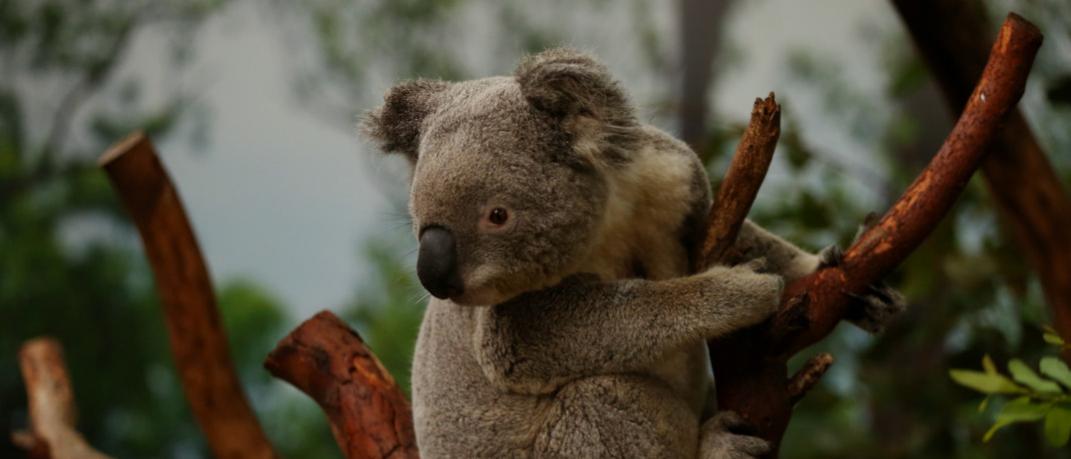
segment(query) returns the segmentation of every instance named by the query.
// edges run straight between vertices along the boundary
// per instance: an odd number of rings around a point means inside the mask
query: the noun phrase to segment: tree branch
[[[722,260],[734,242],[764,179],[773,156],[780,133],[780,105],[776,103],[775,96],[772,91],[767,98],[755,100],[750,122],[742,136],[726,174],[719,187],[708,216],[706,236],[699,248],[699,254],[693,258],[697,262],[692,271],[698,271]]]
[[[109,457],[93,449],[75,429],[77,416],[73,392],[63,358],[62,346],[52,338],[35,338],[24,343],[19,352],[18,358],[26,387],[30,416],[31,432],[15,432],[12,436],[14,443],[27,450],[32,458],[84,459],[105,459]]]
[[[788,381],[788,392],[790,399],[793,404],[803,398],[816,384],[834,362],[834,358],[831,354],[823,352],[807,360],[801,369],[796,372]]]
[[[315,400],[327,414],[337,442],[348,459],[417,458],[418,454],[409,403],[391,376],[359,336],[335,315],[327,311],[322,311],[302,324],[281,341],[265,360],[265,366],[273,375],[289,382]]]
[[[1012,229],[1011,234],[1038,276],[1052,315],[1054,327],[1065,341],[1071,342],[1071,255],[1071,199],[1032,132],[1020,110],[1015,110],[997,133],[983,165],[983,172],[990,192],[1004,221]],[[953,0],[893,0],[894,4],[915,44],[940,86],[953,112],[961,110],[968,100],[971,84],[982,73],[990,31],[982,3]],[[1063,358],[1071,363],[1071,352],[1064,351]],[[955,28],[946,27],[954,22]]]
[[[789,391],[785,363],[791,355],[827,336],[844,316],[852,294],[862,293],[867,286],[881,279],[919,245],[949,210],[979,164],[1005,115],[1014,107],[1024,90],[1026,78],[1041,41],[1041,34],[1034,25],[1011,13],[1005,22],[990,54],[989,61],[962,115],[936,156],[885,216],[845,252],[843,263],[819,271],[794,282],[786,288],[781,310],[768,326],[745,331],[711,346],[711,359],[716,373],[719,408],[736,411],[756,425],[764,438],[778,443],[790,418],[793,395]]]
[[[825,269],[794,283],[786,290],[786,298],[794,298],[797,304],[807,306],[807,329],[797,334],[792,323],[798,317],[795,310],[784,310],[775,317],[772,336],[788,339],[781,351],[793,353],[824,338],[843,317],[849,302],[848,294],[863,294],[867,286],[881,279],[917,248],[950,209],[979,165],[1004,118],[1015,106],[1022,94],[1034,58],[1043,37],[1037,28],[1017,15],[1010,14],[1004,24],[991,52],[989,61],[963,113],[937,154],[887,213],[846,251],[841,265]]]
[[[148,138],[136,132],[110,149],[98,160],[137,227],[154,273],[158,292],[161,298],[172,351],[183,385],[184,393],[216,458],[276,457],[244,394],[233,363],[217,306],[213,288],[205,263],[177,192]]]

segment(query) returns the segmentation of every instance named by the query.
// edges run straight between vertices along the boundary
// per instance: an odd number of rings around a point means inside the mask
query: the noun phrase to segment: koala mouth
[[[491,289],[471,289],[462,295],[455,297],[451,297],[450,300],[455,303],[464,306],[488,306],[500,303],[504,301],[503,297],[497,290]]]

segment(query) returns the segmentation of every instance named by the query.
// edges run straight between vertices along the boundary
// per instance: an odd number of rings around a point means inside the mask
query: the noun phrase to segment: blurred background
[[[848,243],[865,213],[885,210],[931,157],[950,128],[952,116],[893,8],[886,2],[846,0],[657,1],[555,0],[536,2],[473,0],[166,0],[0,0],[0,457],[21,457],[6,434],[27,424],[26,399],[15,356],[22,340],[48,333],[63,342],[80,412],[79,428],[96,448],[120,458],[203,458],[209,453],[181,394],[152,281],[135,232],[94,160],[107,146],[136,128],[150,132],[182,196],[213,274],[240,376],[271,439],[287,458],[341,458],[320,410],[306,397],[263,371],[260,361],[284,334],[319,309],[331,309],[352,323],[408,391],[408,367],[425,295],[414,278],[413,242],[405,211],[407,171],[403,159],[383,156],[356,136],[355,122],[395,81],[418,77],[464,79],[511,73],[521,55],[563,43],[598,54],[631,94],[642,118],[701,146],[713,177],[723,171],[756,98],[774,90],[783,106],[783,139],[751,218],[807,248]],[[1030,360],[1047,353],[1040,330],[1049,320],[1040,287],[998,220],[983,183],[976,178],[945,222],[890,280],[910,298],[910,310],[883,335],[875,338],[845,324],[820,346],[838,359],[819,387],[799,404],[781,451],[786,458],[881,457],[1071,457],[1068,451],[1046,447],[1038,425],[1016,425],[981,443],[992,416],[975,409],[982,396],[951,383],[948,368],[975,367],[985,352],[1002,362],[1013,356]],[[1071,182],[1071,10],[1066,0],[984,0],[994,34],[1003,16],[1013,9],[1038,25],[1047,36],[1020,106],[1065,185]]]

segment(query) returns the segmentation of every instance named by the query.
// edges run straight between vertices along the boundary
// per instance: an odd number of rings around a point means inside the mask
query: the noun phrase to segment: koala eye
[[[505,208],[497,207],[492,209],[489,213],[487,217],[488,221],[494,225],[499,226],[504,225],[508,221],[509,217],[508,211]]]

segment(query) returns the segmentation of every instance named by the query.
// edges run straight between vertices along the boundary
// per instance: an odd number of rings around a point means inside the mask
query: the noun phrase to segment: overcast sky
[[[276,21],[259,11],[255,2],[238,2],[210,20],[196,38],[194,59],[188,77],[210,112],[210,141],[200,150],[182,136],[158,146],[179,188],[217,283],[237,276],[253,279],[280,297],[300,319],[321,308],[338,308],[354,293],[367,269],[359,255],[359,246],[369,238],[386,236],[388,231],[408,231],[397,215],[392,215],[380,184],[406,181],[401,168],[385,166],[352,131],[328,123],[298,106],[292,87],[294,46],[283,46],[288,37],[279,33]],[[754,98],[771,90],[795,92],[793,109],[803,112],[819,110],[820,97],[790,86],[784,70],[788,50],[811,49],[846,64],[844,77],[863,90],[880,93],[883,84],[873,43],[863,39],[877,30],[896,28],[895,18],[884,2],[767,0],[742,2],[730,24],[730,41],[741,56],[737,65],[724,73],[713,95],[717,113],[745,120]],[[143,74],[151,81],[165,81],[162,50],[166,47],[161,34],[151,29],[140,35],[122,71]],[[613,35],[576,33],[571,44],[605,55],[610,70],[628,71],[627,53],[616,48]],[[847,155],[856,147],[844,132],[820,117],[799,120],[832,151]],[[627,89],[640,96],[654,92],[651,80],[621,75]],[[668,9],[657,13],[662,28],[673,26],[674,14]],[[369,107],[353,107],[354,118]],[[657,2],[662,9],[676,2]],[[510,66],[496,72],[511,72]]]

